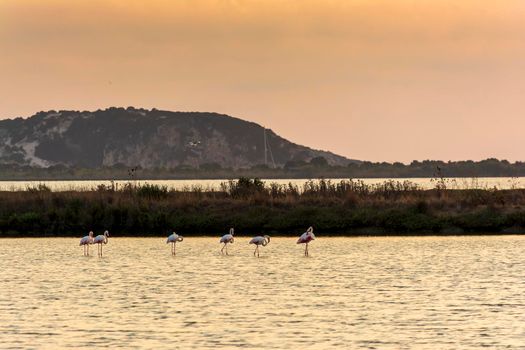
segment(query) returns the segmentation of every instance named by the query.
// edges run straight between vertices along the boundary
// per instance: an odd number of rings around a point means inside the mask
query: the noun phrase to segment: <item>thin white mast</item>
[[[266,133],[266,129],[267,128],[263,127],[264,139],[264,155],[265,163],[264,163],[267,167],[267,144]]]

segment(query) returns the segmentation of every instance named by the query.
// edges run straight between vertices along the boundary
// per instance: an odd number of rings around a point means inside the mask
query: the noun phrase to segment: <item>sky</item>
[[[513,161],[525,159],[525,0],[143,0],[0,0],[0,118],[27,117],[41,110],[93,110],[114,106],[130,106],[171,110],[220,112],[262,124],[291,141],[361,160],[410,162],[415,159],[478,160],[493,157]]]

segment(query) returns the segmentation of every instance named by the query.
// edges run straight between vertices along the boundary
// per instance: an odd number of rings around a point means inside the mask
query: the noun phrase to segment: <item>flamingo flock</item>
[[[84,252],[84,256],[89,256],[89,245],[94,244],[98,244],[98,256],[102,257],[102,246],[108,243],[109,232],[106,230],[103,234],[93,237],[94,234],[92,230],[85,236],[81,238],[79,246],[83,246]],[[260,257],[260,252],[259,247],[261,246],[265,247],[270,243],[271,237],[267,235],[259,235],[252,238],[248,243],[256,245],[253,254],[256,257]],[[313,231],[313,227],[310,226],[298,239],[297,244],[305,244],[304,256],[309,257],[308,244],[316,238]],[[219,241],[223,245],[220,251],[222,255],[228,255],[228,244],[234,244],[234,228],[230,228],[229,233],[222,236]],[[176,243],[184,241],[184,238],[175,232],[167,237],[166,244],[171,244],[171,255],[176,256]]]

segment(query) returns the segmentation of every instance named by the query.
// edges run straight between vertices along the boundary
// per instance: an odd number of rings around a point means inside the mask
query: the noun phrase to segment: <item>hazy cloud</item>
[[[489,1],[413,0],[236,0],[181,0],[177,1],[97,0],[0,0],[0,103],[2,117],[26,116],[43,109],[93,109],[114,105],[130,105],[178,110],[202,110],[224,112],[262,123],[297,142],[337,152],[355,158],[378,160],[406,160],[427,158],[454,159],[496,157],[523,160],[520,149],[525,145],[519,131],[525,125],[522,98],[525,87],[525,2],[518,0]]]

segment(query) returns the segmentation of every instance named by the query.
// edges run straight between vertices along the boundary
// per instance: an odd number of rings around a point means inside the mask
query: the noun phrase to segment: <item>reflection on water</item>
[[[18,191],[44,184],[54,191],[85,190],[90,190],[95,189],[100,185],[111,186],[111,181],[89,180],[65,180],[63,181],[0,181],[0,191]],[[479,178],[447,178],[443,180],[447,188],[456,189],[480,189],[493,188],[504,189],[525,188],[525,177],[483,177]],[[229,181],[227,180],[140,180],[133,183],[136,184],[153,184],[166,186],[170,189],[182,190],[191,188],[197,186],[204,190],[219,190],[222,183]],[[382,178],[368,178],[366,179],[356,179],[370,185],[377,184],[392,180],[401,182],[408,181],[416,184],[425,189],[435,188],[437,179],[427,178],[398,178],[394,179]],[[301,188],[308,179],[264,179],[263,181],[267,183],[276,183],[282,185],[287,185],[291,183]],[[119,190],[129,181],[113,181]],[[341,179],[329,179],[338,183]]]
[[[231,256],[220,256],[218,238],[187,238],[177,246],[177,256],[172,257],[164,238],[111,238],[104,248],[105,258],[83,257],[77,239],[1,239],[0,262],[3,271],[0,281],[0,348],[34,348],[41,349],[103,347],[128,349],[151,348],[157,349],[238,347],[303,349],[314,348],[420,349],[489,348],[525,348],[525,237],[513,236],[490,237],[362,238],[324,238],[320,236],[310,247],[311,258],[303,257],[303,247],[295,244],[295,238],[274,238],[268,246],[261,248],[261,259],[254,258],[246,237],[239,237],[230,248]]]

